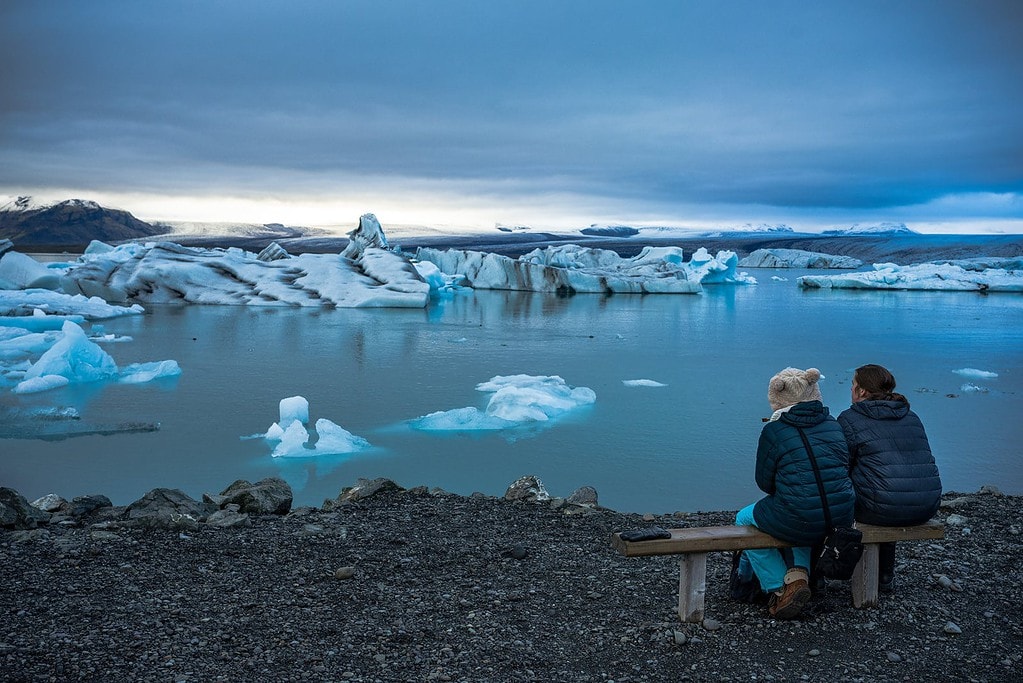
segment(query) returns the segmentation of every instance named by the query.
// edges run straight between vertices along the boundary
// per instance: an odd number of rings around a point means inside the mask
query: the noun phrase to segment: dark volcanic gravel
[[[382,494],[326,512],[305,507],[285,516],[254,517],[251,528],[218,529],[204,525],[187,532],[132,527],[116,521],[18,532],[0,532],[0,679],[7,681],[610,681],[1010,681],[1023,679],[1023,592],[1020,587],[1021,498],[991,494],[947,494],[940,517],[949,523],[946,541],[900,544],[897,592],[871,611],[850,608],[848,585],[833,583],[805,617],[789,623],[771,620],[763,607],[732,602],[727,595],[728,555],[714,553],[708,560],[707,620],[701,625],[680,624],[675,613],[679,569],[675,558],[622,558],[608,545],[610,532],[644,525],[687,526],[731,523],[732,512],[680,514],[648,518],[558,504],[513,502],[482,496],[463,497],[420,489]]]

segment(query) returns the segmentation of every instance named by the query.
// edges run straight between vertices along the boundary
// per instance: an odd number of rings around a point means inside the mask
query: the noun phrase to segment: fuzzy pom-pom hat
[[[817,368],[809,368],[805,370],[789,367],[779,372],[769,381],[768,400],[773,410],[779,410],[804,401],[822,400],[818,384],[821,374]]]

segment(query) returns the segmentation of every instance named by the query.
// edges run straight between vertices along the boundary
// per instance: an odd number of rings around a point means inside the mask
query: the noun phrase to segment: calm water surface
[[[946,490],[970,491],[991,483],[1008,493],[1023,493],[1020,445],[1023,427],[1023,296],[927,292],[799,291],[794,282],[800,271],[778,271],[788,282],[770,280],[775,271],[758,271],[757,287],[708,287],[702,296],[553,296],[479,291],[432,304],[425,310],[288,310],[230,307],[150,307],[146,316],[104,322],[105,331],[135,337],[133,342],[105,346],[119,365],[175,358],[184,371],[180,378],[139,386],[95,384],[1,400],[10,406],[65,405],[79,408],[84,421],[159,421],[160,432],[80,437],[56,441],[0,439],[0,482],[32,498],[51,492],[67,497],[99,492],[124,505],[156,486],[180,488],[194,497],[220,491],[237,478],[285,477],[295,490],[296,504],[318,505],[361,477],[388,477],[405,486],[426,485],[464,494],[479,491],[498,496],[520,475],[537,474],[553,495],[567,495],[582,484],[596,487],[602,505],[629,512],[736,509],[759,496],[753,480],[755,448],[767,407],[766,388],[769,377],[784,366],[819,367],[825,375],[821,392],[835,415],[848,406],[851,369],[871,361],[889,366],[927,427]],[[595,405],[543,428],[502,433],[440,435],[409,430],[405,421],[431,412],[466,406],[483,407],[488,396],[473,388],[494,375],[561,375],[572,386],[588,386],[598,394]],[[274,460],[265,441],[240,438],[263,431],[276,420],[280,398],[305,395],[312,420],[325,417],[372,442],[373,450],[353,455]],[[952,372],[965,366],[999,373],[997,380],[969,380]],[[657,388],[624,386],[629,379],[651,379],[668,385]],[[967,381],[985,387],[988,392],[962,392]]]

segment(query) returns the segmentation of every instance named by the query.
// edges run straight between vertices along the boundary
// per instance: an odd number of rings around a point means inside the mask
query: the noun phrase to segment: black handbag
[[[822,478],[810,443],[802,428],[797,428],[811,462],[822,503],[825,520],[828,531],[823,540],[822,549],[813,569],[815,574],[837,580],[850,580],[863,553],[862,532],[852,527],[844,526],[833,526]]]

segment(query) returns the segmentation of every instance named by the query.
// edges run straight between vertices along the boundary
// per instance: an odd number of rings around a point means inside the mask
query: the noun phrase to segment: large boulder
[[[359,478],[355,486],[344,488],[338,497],[338,502],[356,501],[368,498],[375,495],[388,492],[400,492],[406,490],[392,480],[385,478],[378,478],[371,480],[363,478]]]
[[[34,507],[20,494],[16,490],[5,487],[0,487],[0,527],[7,529],[19,530],[34,529],[40,524],[46,524],[50,519],[50,514]]]
[[[509,501],[520,501],[533,502],[546,501],[550,500],[550,496],[539,478],[533,475],[529,475],[520,478],[511,484],[506,491],[504,498]]]
[[[293,495],[290,485],[280,477],[269,477],[254,483],[244,480],[236,480],[218,495],[204,494],[204,500],[222,509],[230,505],[237,505],[239,513],[256,514],[286,514],[291,510]]]
[[[193,529],[198,526],[198,522],[217,508],[195,500],[178,489],[157,488],[152,490],[126,508],[125,517],[130,521],[141,526],[174,529]]]

